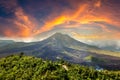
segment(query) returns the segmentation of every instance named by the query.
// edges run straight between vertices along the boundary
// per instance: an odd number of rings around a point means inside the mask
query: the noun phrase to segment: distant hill
[[[120,52],[120,48],[117,47],[112,45],[113,46],[109,46],[101,47],[101,49],[106,50],[115,51],[116,52]]]
[[[24,56],[21,54],[19,55],[14,55],[8,56],[4,58],[0,59],[0,80],[31,80],[120,80],[120,71],[110,71],[97,69],[97,70],[83,66],[78,65],[76,64],[72,64],[65,61],[61,60],[54,62],[47,60],[42,60],[44,59],[28,56]]]
[[[10,44],[14,43],[14,41],[10,40],[0,40],[0,47]]]
[[[54,61],[55,60],[63,59],[70,62],[75,63],[77,63],[89,66],[98,66],[107,69],[120,69],[119,64],[120,66],[120,53],[117,53],[109,51],[101,50],[101,49],[94,46],[89,45],[78,41],[74,39],[67,35],[59,33],[55,33],[55,34],[48,38],[42,41],[36,42],[27,43],[21,42],[16,42],[12,44],[9,44],[0,48],[0,56],[5,56],[18,53],[23,52],[27,55],[30,55],[38,57],[45,59],[49,59]],[[88,57],[90,56],[91,58]],[[112,64],[111,62],[112,60]]]

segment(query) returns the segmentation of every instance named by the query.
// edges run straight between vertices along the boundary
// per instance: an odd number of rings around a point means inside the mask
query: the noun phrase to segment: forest
[[[100,70],[95,70],[94,68],[90,67],[88,67],[76,64],[73,64],[63,60],[53,61],[45,59],[38,58],[31,56],[26,56],[22,54],[18,54],[20,55],[11,55],[0,59],[0,80],[120,80],[120,71],[116,71]]]

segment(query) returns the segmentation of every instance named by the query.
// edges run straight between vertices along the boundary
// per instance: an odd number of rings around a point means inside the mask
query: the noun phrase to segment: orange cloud
[[[120,32],[114,31],[112,31],[112,32],[108,34],[104,33],[100,33],[90,34],[85,35],[87,34],[80,34],[75,32],[71,32],[72,36],[77,39],[84,39],[97,40],[104,40],[102,39],[106,40],[110,39],[114,40],[115,38],[115,40],[120,39]]]
[[[99,25],[102,29],[103,30],[106,32],[112,32],[112,31],[108,29],[105,25],[101,24],[96,24]]]
[[[87,4],[85,4],[81,6],[77,9],[78,10],[71,13],[73,14],[69,14],[67,11],[66,13],[64,12],[59,16],[54,18],[54,19],[46,21],[44,26],[41,26],[43,27],[39,29],[36,33],[36,34],[41,33],[45,31],[47,31],[53,29],[55,26],[66,23],[70,21],[76,21],[76,18],[80,16],[84,11],[87,7]]]
[[[43,25],[39,28],[36,27],[37,24],[33,21],[34,18],[31,19],[31,16],[25,13],[22,8],[18,7],[17,8],[15,12],[15,14],[16,18],[13,21],[14,25],[15,24],[14,28],[15,27],[17,31],[14,31],[10,29],[6,30],[5,35],[15,37],[28,37],[36,35],[41,33],[47,31],[51,30],[59,25],[63,25],[61,27],[67,28],[78,27],[82,27],[81,24],[90,24],[96,22],[105,22],[109,24],[117,25],[119,28],[119,21],[114,21],[110,16],[113,14],[109,14],[108,16],[107,12],[105,13],[104,14],[104,9],[102,8],[103,10],[99,12],[99,10],[102,6],[101,7],[102,3],[102,0],[89,0],[93,3],[86,2],[88,3],[78,3],[73,0],[69,0],[72,1],[71,3],[71,7],[72,5],[73,9],[64,9],[66,10],[61,12],[63,13],[59,13],[57,12],[55,13],[60,15],[56,17],[51,16],[54,15],[53,13],[49,15],[47,15],[51,18],[48,20],[49,19],[45,19],[44,24],[45,25]],[[102,34],[96,34],[92,35],[75,35],[75,36],[88,39],[89,38],[95,39],[104,38],[107,36],[110,36],[107,34],[106,36]],[[113,34],[113,31],[109,30],[108,27],[107,25],[107,27],[103,24],[98,24],[96,23],[98,26],[102,28],[103,32],[111,34]],[[116,38],[119,37],[120,33],[120,32],[114,32],[116,35],[117,36],[113,35],[111,36]],[[72,21],[76,23],[74,24],[69,24],[71,21],[72,23]],[[76,0],[78,1],[80,0]],[[76,3],[73,3],[74,2]],[[96,8],[97,7],[99,8]]]
[[[13,31],[9,29],[7,29],[4,31],[4,35],[8,37],[13,37]],[[15,34],[14,33],[14,35],[15,35]]]
[[[71,21],[77,22],[77,25],[80,24],[78,25],[83,24],[88,24],[92,22],[99,21],[111,22],[110,21],[110,20],[103,16],[96,16],[92,14],[92,13],[88,11],[90,6],[90,4],[83,4],[81,5],[75,10],[67,12],[67,11],[62,13],[60,16],[50,19],[52,20],[45,21],[45,25],[44,25],[35,33],[37,34],[47,31],[51,30],[52,29],[58,25],[62,24],[66,24],[66,26],[63,26],[66,28],[71,28],[71,26],[69,27],[69,24],[67,27],[67,22],[68,23]],[[102,24],[102,26],[100,25],[102,28],[107,30],[104,25],[104,28]],[[76,27],[76,24],[75,25]]]
[[[60,24],[62,24],[68,19],[64,16],[62,15],[50,21],[46,22],[44,26],[42,27],[40,31],[42,31],[42,32],[50,30],[54,27]]]
[[[16,18],[11,21],[16,25],[13,26],[15,30],[12,30],[12,28],[6,29],[4,33],[6,36],[11,37],[28,37],[33,36],[34,33],[33,32],[36,28],[36,24],[31,20],[29,15],[25,14],[22,8],[17,8],[15,12],[15,14]]]
[[[96,1],[94,5],[96,7],[101,7],[101,0],[94,0]]]
[[[113,34],[115,38],[116,39],[120,39],[120,32],[116,33],[114,34],[116,35]]]
[[[53,18],[52,16],[51,20],[47,20],[45,21],[45,25],[44,25],[35,33],[37,34],[47,31],[51,30],[52,29],[58,25],[64,24],[60,27],[68,28],[77,27],[82,27],[81,24],[90,24],[96,22],[105,22],[109,24],[118,25],[119,25],[118,23],[113,20],[110,16],[105,13],[101,12],[102,13],[97,12],[99,11],[95,9],[98,9],[96,8],[95,7],[99,7],[100,8],[102,4],[102,0],[95,0],[95,4],[94,2],[93,5],[89,3],[77,4],[79,5],[78,7],[77,5],[75,10],[70,10],[72,11],[68,10],[62,12],[64,13],[60,14],[61,15]],[[107,28],[110,26],[106,26],[103,24],[99,24],[95,23],[100,27],[101,27],[101,28],[104,33],[104,36],[101,32],[101,34],[85,35],[79,35],[80,37],[88,39],[88,38],[97,39],[105,39],[106,37],[111,35],[112,34],[114,33],[112,31]],[[73,21],[77,23],[75,24],[69,24],[70,21]],[[120,32],[114,32],[118,35],[120,34]],[[91,5],[93,6],[94,4],[94,7],[90,7],[92,6]],[[115,37],[113,34],[112,37]]]
[[[17,11],[15,13],[17,20],[14,21],[14,22],[17,26],[17,27],[19,30],[18,35],[22,37],[25,37],[32,36],[32,32],[35,28],[36,27],[34,23],[30,20],[30,18],[27,14],[26,15],[20,7],[18,10],[17,8]]]
[[[104,38],[105,40],[106,37],[100,34],[91,34],[89,35],[79,34],[75,32],[72,32],[73,37],[77,39],[86,39],[97,40],[98,39],[99,40]]]
[[[69,15],[70,20],[73,20],[77,18],[78,17],[79,17],[84,14],[83,11],[84,13],[86,9],[87,11],[88,5],[89,4],[84,4],[80,6],[79,6],[77,10],[72,14]]]
[[[80,4],[80,6],[78,7],[76,7],[76,9],[71,11],[69,10],[63,11],[63,12],[60,16],[52,18],[51,20],[47,20],[45,23],[45,25],[44,25],[38,30],[37,34],[47,31],[51,30],[52,29],[58,25],[64,24],[61,27],[67,28],[82,27],[81,24],[91,24],[95,22],[105,22],[109,24],[118,25],[116,26],[120,25],[118,21],[116,21],[110,17],[112,15],[107,15],[107,13],[100,12],[100,13],[96,10],[97,8],[94,9],[94,8],[95,7],[99,7],[100,8],[102,4],[101,0],[95,0],[95,3],[93,5],[94,5],[93,9],[90,8],[92,7],[89,7],[93,4],[86,3],[84,4]],[[76,38],[83,39],[95,39],[93,40],[97,39],[99,40],[104,39],[108,39],[109,36],[109,39],[120,39],[120,34],[119,30],[118,32],[112,30],[107,27],[110,27],[103,24],[94,23],[96,24],[94,25],[98,25],[102,30],[102,32],[100,33],[86,35],[78,34],[74,34],[75,39]],[[70,20],[71,21],[77,22],[74,24],[69,24]]]

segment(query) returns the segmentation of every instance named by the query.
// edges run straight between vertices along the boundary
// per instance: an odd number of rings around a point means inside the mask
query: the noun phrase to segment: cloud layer
[[[99,39],[97,40],[104,39],[114,39],[120,39],[120,22],[119,24],[120,18],[120,14],[119,4],[118,4],[120,1],[116,0],[71,0],[55,0],[57,1],[51,0],[52,1],[48,0],[41,1],[35,0],[25,0],[27,1],[21,0],[22,1],[16,0],[10,0],[12,1],[6,0],[1,0],[0,5],[0,13],[1,11],[0,18],[0,36],[3,37],[17,38],[18,37],[24,38],[25,37],[33,37],[44,32],[50,31],[54,29],[58,29],[62,28],[67,29],[77,29],[79,30],[74,30],[70,33],[76,38],[81,39],[81,38],[88,39]],[[84,34],[81,32],[79,31],[83,30]]]

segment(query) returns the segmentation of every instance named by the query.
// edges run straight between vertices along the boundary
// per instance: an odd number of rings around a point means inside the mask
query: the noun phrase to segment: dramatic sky
[[[28,38],[32,38],[44,37],[56,32],[60,32],[65,33],[79,40],[88,40],[90,41],[95,40],[100,41],[105,40],[109,41],[111,40],[115,42],[120,40],[120,0],[0,0],[0,38],[10,38],[15,39],[19,38],[20,39],[25,38],[23,39],[27,38],[26,40],[28,40]]]

